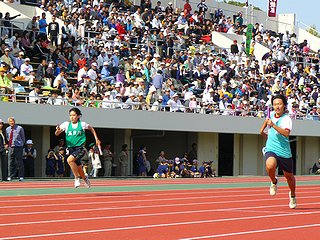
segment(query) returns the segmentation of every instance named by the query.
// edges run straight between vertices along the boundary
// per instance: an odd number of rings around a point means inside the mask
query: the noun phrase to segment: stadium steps
[[[217,32],[212,32],[212,43],[222,48],[230,49],[230,47],[234,40],[237,40],[238,44],[241,44],[242,41],[245,41],[244,37],[242,35],[232,34]],[[259,60],[260,63],[264,54],[270,51],[269,49],[262,45],[258,43],[256,43],[255,46],[255,50],[254,52],[255,58]]]

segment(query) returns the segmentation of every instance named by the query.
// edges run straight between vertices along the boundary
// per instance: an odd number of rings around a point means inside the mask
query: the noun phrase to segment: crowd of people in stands
[[[295,33],[279,34],[264,28],[263,24],[255,23],[253,30],[253,38],[249,51],[246,52],[245,42],[234,42],[229,49],[219,49],[212,44],[210,32],[215,31],[244,35],[246,31],[246,22],[241,13],[226,17],[221,9],[208,9],[205,0],[201,0],[194,10],[187,0],[182,9],[173,7],[172,1],[165,6],[159,1],[143,0],[140,6],[132,6],[130,2],[101,0],[87,1],[47,1],[43,0],[41,7],[44,11],[41,16],[34,16],[24,31],[11,31],[13,17],[8,13],[1,14],[1,38],[0,57],[2,64],[0,71],[0,85],[3,94],[14,90],[13,79],[28,81],[30,87],[29,102],[59,105],[71,105],[106,108],[159,111],[183,112],[264,117],[272,94],[281,93],[288,97],[288,112],[292,117],[319,120],[320,113],[319,76],[319,61],[320,51],[312,52],[307,41],[298,44]],[[271,50],[260,59],[254,57],[255,46],[258,42]],[[41,92],[45,94],[45,98],[40,98]]]

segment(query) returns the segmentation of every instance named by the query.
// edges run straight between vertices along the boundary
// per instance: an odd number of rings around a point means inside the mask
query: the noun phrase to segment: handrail
[[[200,114],[225,115],[229,116],[242,117],[257,117],[262,118],[266,117],[266,110],[251,110],[249,111],[245,110],[230,109],[221,110],[217,107],[213,108],[204,106],[200,107],[198,106],[190,110],[190,108],[183,105],[180,105],[179,107],[181,111],[173,111],[178,112]],[[148,105],[144,103],[137,102],[131,103],[119,102],[100,100],[91,100],[95,103],[99,103],[96,108],[112,109],[131,110],[153,111],[152,109],[152,105]],[[51,97],[36,96],[22,95],[16,94],[0,94],[0,102],[3,97],[11,98],[12,102],[17,102],[17,98],[24,98],[24,103],[30,104],[34,104],[27,101],[31,98],[42,100],[47,100]],[[306,114],[288,114],[291,118],[299,120],[312,120],[319,121],[320,118],[309,114],[308,110]],[[59,98],[58,100],[62,102],[61,106],[79,106],[78,101],[70,102],[65,98]],[[171,107],[170,105],[162,106],[161,104],[160,110],[156,111],[168,112],[167,108]],[[37,104],[45,104],[52,105],[43,101],[39,101]],[[108,107],[103,107],[103,103],[111,105]],[[141,106],[141,109],[137,109],[137,106]],[[83,99],[86,101],[91,101],[88,99]],[[90,105],[83,107],[91,107]]]
[[[319,35],[320,35],[320,32],[317,30],[312,28],[312,26],[310,26],[298,20],[297,21],[297,25],[299,28],[299,24],[300,24],[305,27],[305,29],[306,31],[311,29]]]

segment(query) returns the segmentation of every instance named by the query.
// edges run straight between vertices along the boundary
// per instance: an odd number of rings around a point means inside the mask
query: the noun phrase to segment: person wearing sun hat
[[[13,66],[12,61],[9,55],[11,51],[11,49],[7,47],[4,50],[4,55],[1,56],[0,61],[0,62],[4,62],[5,63],[9,66],[11,67],[9,68],[13,68]]]
[[[35,159],[37,155],[37,151],[36,150],[33,146],[33,141],[30,139],[26,141],[26,145],[23,151],[23,159],[25,171],[25,177],[34,177],[34,165]]]

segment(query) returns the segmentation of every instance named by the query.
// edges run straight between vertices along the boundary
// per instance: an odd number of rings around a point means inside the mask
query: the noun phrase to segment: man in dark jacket
[[[2,181],[6,180],[7,176],[7,168],[8,170],[7,164],[6,151],[7,147],[5,137],[5,133],[4,135],[2,131],[4,124],[3,122],[0,118],[0,162],[1,160],[0,167],[0,181]]]

